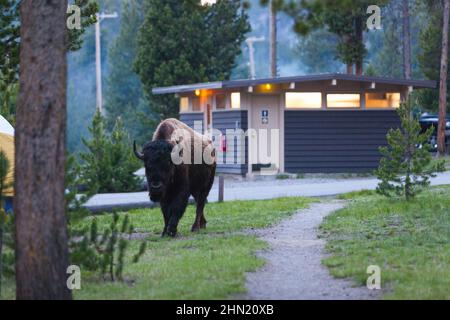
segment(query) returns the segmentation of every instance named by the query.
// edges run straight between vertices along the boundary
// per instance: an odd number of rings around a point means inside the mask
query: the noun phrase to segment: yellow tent
[[[6,155],[9,161],[9,165],[10,165],[8,174],[6,179],[6,183],[8,187],[3,193],[8,197],[12,197],[14,193],[13,191],[14,171],[14,131],[13,127],[9,123],[9,122],[0,115],[0,148]]]

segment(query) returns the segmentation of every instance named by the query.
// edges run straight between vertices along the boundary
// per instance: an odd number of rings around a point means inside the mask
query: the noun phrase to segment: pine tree
[[[0,112],[7,120],[13,124],[15,123],[15,108],[18,91],[18,84],[20,37],[20,23],[19,14],[20,0],[0,0]],[[70,30],[68,34],[67,51],[75,51],[80,49],[83,41],[83,35],[88,27],[95,23],[95,14],[98,10],[98,5],[96,1],[92,0],[74,0],[73,3],[81,8],[81,29],[76,29]]]
[[[421,127],[418,121],[412,116],[411,102],[402,103],[398,111],[401,122],[401,128],[391,129],[387,135],[388,147],[380,147],[380,151],[383,156],[376,174],[380,182],[377,188],[378,193],[389,197],[395,195],[405,197],[407,201],[413,198],[424,188],[429,186],[431,177],[434,177],[436,172],[445,170],[443,162],[439,162],[436,166],[430,166],[432,158],[430,151],[431,147],[428,141],[433,133],[434,128],[430,128],[426,133],[421,133]]]
[[[128,246],[132,233],[134,229],[129,220],[129,216],[125,215],[121,222],[118,214],[114,211],[111,222],[100,236],[98,229],[97,219],[93,219],[89,229],[90,230],[86,230],[80,241],[72,243],[72,262],[91,271],[98,271],[103,275],[105,279],[113,282],[117,280],[123,281],[123,271],[127,261],[126,256],[129,246]],[[145,252],[146,248],[146,241],[142,241],[137,251],[131,258],[131,263],[137,263]]]
[[[420,32],[420,46],[422,50],[418,57],[420,68],[427,79],[434,80],[438,80],[440,77],[440,65],[442,50],[443,7],[441,1],[419,0],[422,10],[428,13],[428,23]],[[426,89],[418,93],[418,100],[421,106],[426,109],[435,112],[439,109],[439,89]],[[448,107],[450,102],[450,94],[447,97],[447,111],[450,111]],[[450,90],[450,81],[447,81],[447,90]]]
[[[312,74],[336,72],[342,71],[343,67],[342,62],[336,60],[337,54],[337,46],[339,39],[336,35],[323,28],[313,31],[304,37],[300,37],[298,46],[296,51],[298,52],[298,59],[307,72]]]
[[[19,60],[19,49],[20,29],[20,25],[18,25],[19,17],[17,0],[0,0],[0,77],[2,81],[1,85],[8,85],[18,80],[17,79]],[[4,87],[0,86],[0,91],[3,91]]]
[[[199,0],[145,0],[146,11],[144,23],[140,30],[138,37],[138,53],[135,68],[140,77],[146,93],[151,99],[152,107],[158,118],[176,117],[178,113],[178,108],[175,97],[169,96],[152,96],[151,91],[153,87],[222,80],[228,79],[235,64],[235,58],[241,53],[241,46],[246,34],[250,29],[247,16],[241,8],[240,0],[218,0],[216,4],[209,6],[201,6]]]
[[[402,67],[403,63],[402,56],[401,26],[401,21],[399,7],[399,2],[392,1],[383,9],[382,14],[383,20],[382,44],[378,50],[377,49],[370,65],[372,70],[374,71],[374,75],[395,78],[403,78],[403,72]]]
[[[72,295],[66,284],[67,276],[66,272],[69,265],[69,254],[64,195],[66,131],[67,43],[67,1],[55,0],[36,0],[32,1],[21,1],[21,31],[20,62],[20,96],[17,108],[15,139],[15,181],[14,212],[15,216],[16,286],[16,299],[71,299]]]
[[[140,178],[134,175],[135,171],[140,168],[140,164],[133,155],[130,149],[130,140],[123,127],[121,120],[117,119],[116,124],[111,134],[106,133],[103,117],[97,112],[89,129],[91,136],[90,140],[83,139],[83,144],[87,147],[87,152],[79,154],[84,163],[81,169],[81,179],[89,190],[93,190],[97,193],[120,192],[136,191],[139,187],[140,183]]]
[[[444,157],[446,153],[446,126],[447,120],[446,116],[447,114],[446,110],[448,105],[448,87],[447,85],[448,81],[449,41],[449,30],[450,0],[444,0],[443,20],[441,54],[440,71],[439,84],[440,82],[439,91],[439,121],[437,133],[438,156]]]
[[[283,11],[294,18],[294,30],[301,35],[305,35],[318,28],[327,27],[329,31],[335,34],[339,37],[339,42],[337,46],[337,55],[338,59],[347,65],[347,73],[351,74],[354,72],[359,75],[363,73],[363,67],[364,59],[368,53],[364,41],[364,32],[367,28],[366,20],[368,17],[366,10],[371,5],[377,5],[381,6],[386,4],[389,0],[355,0],[351,1],[345,0],[324,0],[298,1],[278,0],[274,2],[278,9]],[[261,3],[267,4],[270,0],[261,0]]]

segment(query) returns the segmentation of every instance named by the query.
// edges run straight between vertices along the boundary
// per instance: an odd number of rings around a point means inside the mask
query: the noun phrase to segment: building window
[[[226,107],[226,95],[224,94],[219,94],[217,95],[216,96],[216,109],[225,109]]]
[[[327,94],[327,107],[330,108],[360,108],[360,94]]]
[[[188,112],[189,108],[189,98],[187,97],[181,97],[180,100],[180,112]]]
[[[192,99],[192,110],[195,111],[201,111],[200,98],[196,97]]]
[[[400,93],[366,93],[366,108],[374,109],[379,108],[399,108],[401,99],[401,97]]]
[[[241,100],[240,93],[238,92],[233,92],[235,93],[231,93],[231,108],[234,109],[240,109],[241,107]]]
[[[299,108],[312,109],[317,109],[322,107],[322,94],[319,92],[306,92],[302,93],[298,92],[288,92],[285,96],[286,104],[286,108],[291,109]]]

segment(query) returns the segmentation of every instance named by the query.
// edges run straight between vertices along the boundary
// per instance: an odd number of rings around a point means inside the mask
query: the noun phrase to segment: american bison
[[[138,151],[134,142],[134,153],[144,164],[150,199],[154,202],[160,202],[165,224],[162,236],[175,236],[177,232],[177,226],[185,211],[191,194],[196,201],[196,217],[191,230],[196,231],[206,227],[207,222],[204,216],[204,208],[207,201],[207,197],[213,185],[216,167],[215,151],[210,140],[206,137],[196,132],[185,124],[175,119],[169,119],[160,123],[155,132],[152,141],[144,144],[142,152]]]

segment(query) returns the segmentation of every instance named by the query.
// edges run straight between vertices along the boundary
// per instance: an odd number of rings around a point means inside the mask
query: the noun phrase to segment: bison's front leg
[[[168,224],[170,216],[170,211],[169,207],[167,203],[161,202],[161,209],[163,214],[164,222],[164,227],[163,231],[161,235],[163,237],[168,235],[167,232]]]
[[[189,192],[184,190],[174,197],[170,205],[169,209],[170,214],[166,230],[166,235],[171,237],[175,237],[177,233],[177,228],[179,221],[182,217],[188,204],[189,198]]]

